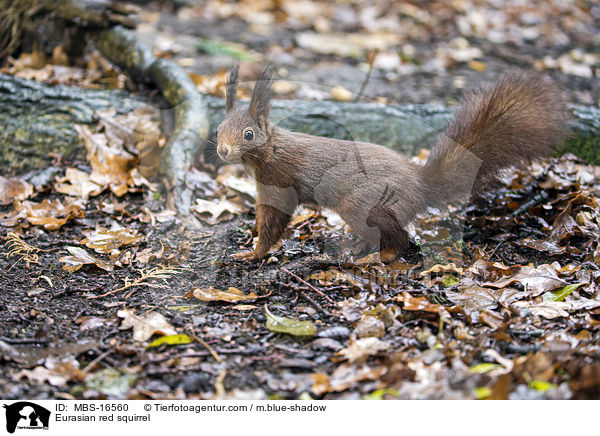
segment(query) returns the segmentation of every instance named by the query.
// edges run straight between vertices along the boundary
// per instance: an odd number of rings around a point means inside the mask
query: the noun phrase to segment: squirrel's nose
[[[220,144],[217,148],[217,152],[219,156],[223,159],[226,158],[229,152],[229,150],[228,148],[221,145]]]

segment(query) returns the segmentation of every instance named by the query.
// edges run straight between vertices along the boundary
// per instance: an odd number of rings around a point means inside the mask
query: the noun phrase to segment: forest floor
[[[598,398],[600,390],[600,205],[600,169],[568,155],[538,163],[507,178],[505,186],[477,205],[465,204],[419,218],[411,230],[411,248],[403,258],[387,266],[357,249],[354,238],[338,217],[326,211],[299,209],[283,241],[264,262],[235,262],[230,255],[252,246],[254,188],[250,179],[236,166],[194,169],[186,180],[198,199],[191,220],[182,220],[166,209],[162,191],[127,166],[141,134],[145,141],[163,142],[156,111],[122,116],[103,112],[96,127],[81,129],[89,153],[86,161],[69,162],[56,157],[56,170],[35,169],[11,182],[20,195],[1,187],[0,224],[4,241],[0,246],[0,398],[175,398],[479,399]],[[280,79],[275,89],[281,98],[346,100],[358,94],[370,101],[453,104],[469,88],[492,80],[511,67],[544,70],[566,91],[571,103],[597,106],[600,98],[597,25],[600,9],[591,2],[569,7],[556,0],[532,7],[508,1],[500,11],[482,1],[429,2],[426,8],[398,2],[315,2],[299,1],[231,3],[215,0],[196,6],[171,7],[157,2],[138,12],[138,36],[154,46],[155,53],[184,65],[201,91],[221,95],[225,72],[235,58],[241,62],[242,79],[250,80],[270,61]],[[56,80],[59,70],[47,65],[25,66],[16,62],[11,73],[41,80]],[[359,92],[371,65],[374,69],[363,91]]]

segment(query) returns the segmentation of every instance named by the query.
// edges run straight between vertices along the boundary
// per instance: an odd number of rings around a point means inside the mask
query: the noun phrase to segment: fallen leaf
[[[207,288],[196,288],[192,290],[190,295],[190,292],[186,293],[186,296],[191,296],[202,301],[220,301],[229,302],[250,301],[259,297],[253,292],[246,294],[234,287],[230,287],[226,290],[222,291],[213,287],[209,287]]]
[[[316,328],[312,322],[308,321],[300,321],[295,319],[291,319],[274,315],[268,309],[267,305],[265,305],[265,311],[267,316],[266,329],[276,332],[290,334],[296,336],[313,336],[316,332]]]
[[[375,380],[385,373],[385,368],[371,368],[367,366],[356,367],[355,365],[344,363],[335,369],[333,373],[329,376],[321,373],[312,374],[311,376],[313,383],[311,390],[315,395],[322,395],[328,392],[341,392],[355,386],[360,382],[366,380]]]
[[[588,283],[574,283],[576,284],[571,284],[563,287],[559,289],[553,291],[547,292],[543,295],[543,301],[547,302],[548,301],[553,301],[560,302],[564,300],[568,295],[570,295],[573,290],[575,290],[581,286],[582,286]]]
[[[143,238],[137,230],[124,228],[119,226],[114,226],[110,230],[99,227],[94,230],[86,231],[81,232],[87,237],[80,242],[99,253],[109,253],[116,249],[118,249],[122,246],[134,245],[140,242]]]
[[[445,308],[441,305],[432,303],[424,297],[414,297],[406,291],[396,297],[396,300],[403,303],[403,310],[414,311],[421,311],[435,313],[440,314],[446,312]]]
[[[80,330],[88,330],[97,329],[106,326],[108,321],[108,319],[95,316],[82,316],[77,319],[77,323],[80,324]]]
[[[374,316],[364,315],[357,324],[355,330],[356,335],[360,338],[376,337],[377,338],[384,336],[385,332],[385,325],[383,321],[378,318]]]
[[[202,39],[197,46],[198,50],[212,56],[222,55],[229,56],[240,61],[250,61],[254,60],[256,56],[248,52],[248,50],[242,45],[238,43],[223,41],[219,41],[208,39]]]
[[[65,263],[63,269],[71,273],[80,269],[83,265],[90,264],[94,264],[100,268],[107,271],[113,271],[114,267],[112,263],[96,258],[90,255],[82,248],[70,246],[65,248],[72,255],[59,258],[59,262]]]
[[[242,213],[244,209],[236,204],[223,198],[216,201],[212,201],[201,199],[196,200],[197,204],[191,207],[190,209],[198,214],[200,218],[210,224],[214,224],[231,219],[235,215]]]
[[[256,199],[257,193],[256,183],[248,177],[239,177],[229,172],[225,172],[217,176],[215,180],[225,186],[236,191],[246,195],[252,199]]]
[[[100,194],[104,189],[104,187],[99,185],[91,180],[91,175],[75,168],[68,168],[64,177],[57,179],[57,184],[54,186],[58,193],[79,197],[86,199],[90,196],[95,196]]]
[[[143,250],[136,252],[135,262],[142,264],[146,264],[152,260],[161,259],[164,253],[164,246],[161,242],[161,246],[158,250],[154,251],[151,246]]]
[[[40,203],[36,203],[29,201],[15,201],[13,204],[13,210],[7,214],[3,216],[0,222],[4,225],[11,227],[16,225],[23,219],[27,220],[30,224],[43,226],[46,230],[57,230],[65,224],[69,220],[83,216],[84,201],[77,199],[71,199],[69,198],[62,201],[58,199],[52,201],[45,199]]]
[[[97,391],[111,398],[124,398],[137,379],[139,375],[127,373],[123,374],[113,368],[109,367],[96,372],[90,375],[86,380],[85,387],[90,390]]]
[[[498,369],[503,368],[502,365],[496,363],[492,363],[484,362],[486,363],[482,363],[474,365],[469,368],[469,371],[480,374],[482,374]]]
[[[520,301],[513,304],[513,307],[530,310],[533,315],[551,319],[562,317],[567,317],[570,315],[567,311],[570,307],[568,303],[556,301],[551,301],[540,303],[535,303],[527,301]]]
[[[537,267],[527,266],[523,266],[519,268],[514,276],[505,278],[494,282],[489,282],[483,283],[483,286],[487,286],[495,288],[503,288],[517,282],[521,283],[533,298],[543,293],[566,285],[565,281],[559,278],[555,269],[552,265],[544,264]]]
[[[13,380],[17,381],[24,377],[35,383],[41,384],[46,382],[53,386],[60,387],[64,387],[70,381],[84,381],[85,375],[79,368],[79,363],[74,356],[61,357],[49,356],[46,360],[43,366],[36,367],[32,370],[23,370],[13,375]]]
[[[0,205],[6,205],[11,203],[15,200],[24,200],[30,196],[33,192],[33,185],[27,182],[17,178],[7,178],[0,175]]]
[[[387,350],[390,346],[390,344],[375,337],[369,337],[367,338],[356,339],[350,338],[349,346],[339,351],[337,354],[348,360],[348,363],[352,363],[366,360],[369,356],[377,354],[380,351]]]
[[[151,338],[154,334],[167,335],[176,335],[177,333],[175,329],[168,323],[164,316],[157,312],[149,312],[143,316],[139,316],[127,309],[122,309],[117,312],[118,317],[123,318],[122,324],[118,329],[125,330],[133,327],[133,340],[139,342],[144,342]]]
[[[381,32],[365,34],[357,33],[325,33],[303,32],[296,35],[296,40],[299,46],[320,54],[333,54],[345,57],[355,57],[363,55],[366,51],[373,50],[384,50],[402,41],[399,34]]]
[[[185,334],[178,334],[174,335],[168,335],[162,336],[156,339],[149,344],[146,348],[157,347],[164,344],[169,345],[176,345],[189,344],[194,342],[194,339]]]

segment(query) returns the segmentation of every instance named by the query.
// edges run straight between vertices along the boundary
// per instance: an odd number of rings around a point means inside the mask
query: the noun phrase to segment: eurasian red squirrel
[[[248,107],[241,107],[237,101],[238,68],[233,66],[227,82],[226,117],[217,129],[218,154],[225,162],[241,162],[257,181],[256,226],[258,244],[253,251],[236,254],[234,258],[251,260],[264,258],[270,249],[281,237],[295,209],[301,204],[315,205],[335,210],[358,236],[379,248],[382,261],[394,260],[408,247],[409,239],[405,227],[420,213],[430,208],[440,208],[453,201],[481,196],[498,182],[504,168],[523,166],[533,159],[550,155],[566,135],[567,111],[559,90],[544,78],[531,73],[508,73],[492,86],[473,91],[462,99],[444,133],[439,135],[424,166],[418,166],[389,148],[374,144],[321,137],[288,131],[269,122],[270,101],[272,96],[272,77],[267,67],[258,78]]]

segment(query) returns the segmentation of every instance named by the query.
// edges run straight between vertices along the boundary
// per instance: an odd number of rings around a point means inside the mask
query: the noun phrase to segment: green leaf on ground
[[[557,385],[546,381],[538,380],[533,380],[528,383],[529,388],[532,389],[537,390],[535,391],[545,392],[550,389],[554,389],[557,388]]]
[[[174,345],[189,344],[195,341],[186,334],[177,334],[173,335],[163,336],[158,338],[150,343],[147,347],[148,348],[156,347],[164,344],[169,345]]]
[[[572,291],[587,283],[583,282],[579,283],[567,285],[559,289],[553,291],[547,292],[542,296],[544,301],[562,302]]]
[[[399,395],[398,391],[395,389],[387,388],[385,389],[380,389],[376,390],[369,394],[364,396],[363,399],[368,400],[382,400],[385,395],[389,395],[394,397],[398,397]]]
[[[290,334],[296,336],[313,336],[316,332],[316,328],[312,322],[308,321],[303,321],[277,316],[271,313],[265,304],[265,309],[267,317],[266,327],[271,331]]]
[[[502,368],[502,365],[494,363],[482,363],[471,366],[469,369],[472,372],[480,374],[486,373],[491,371],[495,369]]]
[[[474,389],[475,398],[479,400],[481,400],[489,397],[492,393],[492,392],[491,388],[487,387],[481,387]]]
[[[197,48],[200,51],[212,56],[216,56],[223,55],[231,57],[241,61],[250,61],[255,58],[251,55],[243,45],[231,42],[219,41],[208,39],[203,39],[198,43]]]

